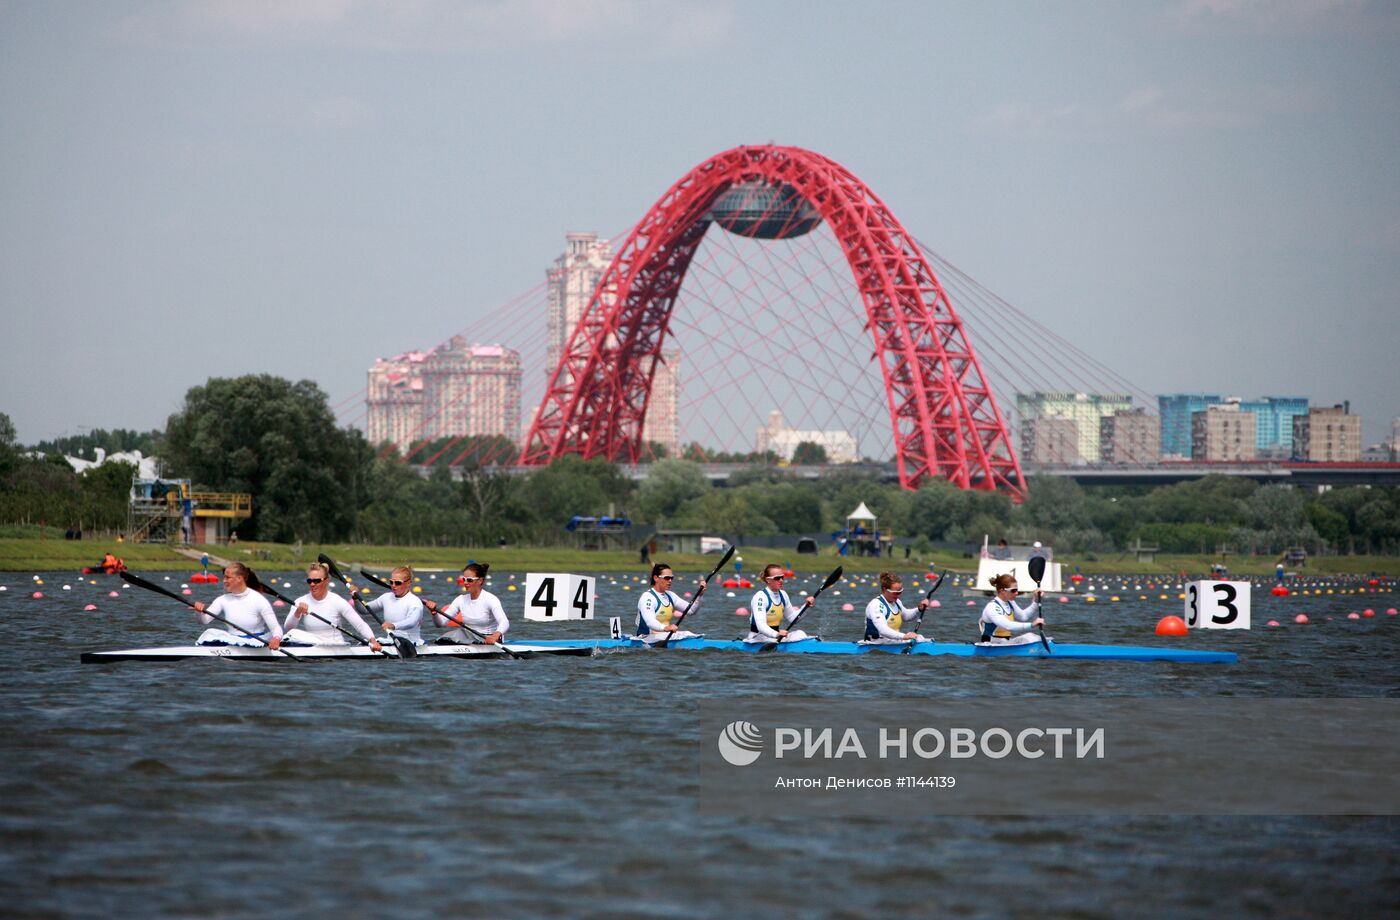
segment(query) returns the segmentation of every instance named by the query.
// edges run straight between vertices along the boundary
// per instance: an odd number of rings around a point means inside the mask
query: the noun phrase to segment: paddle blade
[[[824,590],[832,585],[839,580],[843,573],[843,566],[838,566],[825,580],[820,590]]]
[[[1032,580],[1039,586],[1044,577],[1046,566],[1046,560],[1044,556],[1034,556],[1028,561],[1027,570]]]
[[[365,568],[360,568],[360,573],[363,577],[381,587],[388,589],[391,587],[387,582],[364,569]]]
[[[712,570],[706,580],[712,580],[718,573],[734,556],[736,547],[732,543]]]
[[[331,558],[324,553],[318,554],[318,561],[327,567],[331,574],[335,578],[343,584],[346,584],[346,578]]]
[[[946,576],[946,572],[939,575],[939,576],[933,585],[926,594],[926,598],[931,598],[934,593],[940,588]]]

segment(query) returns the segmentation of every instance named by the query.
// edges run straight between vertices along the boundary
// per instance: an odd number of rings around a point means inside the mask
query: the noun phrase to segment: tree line
[[[1210,554],[1222,546],[1237,553],[1274,554],[1297,545],[1312,553],[1400,553],[1400,489],[1353,487],[1314,493],[1284,485],[1220,476],[1158,487],[1084,487],[1065,477],[1031,477],[1026,501],[1018,507],[1002,494],[961,490],[940,480],[908,492],[865,471],[833,467],[819,480],[794,480],[765,456],[731,476],[727,485],[712,485],[697,461],[661,458],[649,465],[647,479],[633,484],[615,464],[569,456],[543,468],[520,472],[510,468],[515,453],[495,437],[417,444],[404,455],[389,445],[371,446],[359,431],[337,426],[325,395],[315,383],[263,375],[212,379],[189,390],[182,407],[158,434],[92,432],[87,447],[141,443],[163,458],[167,476],[191,479],[197,489],[252,493],[253,517],[237,526],[245,540],[463,545],[556,545],[566,541],[563,526],[572,516],[614,514],[657,526],[696,529],[731,537],[779,534],[828,535],[844,527],[845,516],[863,501],[879,518],[880,528],[922,548],[935,542],[980,543],[984,535],[1026,543],[1039,540],[1076,554],[1123,552],[1139,541],[1171,553]],[[0,521],[123,528],[132,467],[112,462],[78,476],[62,459],[34,457],[15,444],[10,420],[0,412]]]

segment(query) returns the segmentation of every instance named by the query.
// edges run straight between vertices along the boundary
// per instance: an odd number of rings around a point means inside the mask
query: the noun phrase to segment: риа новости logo
[[[717,742],[720,753],[729,764],[736,766],[747,766],[756,761],[762,753],[762,732],[750,722],[740,720],[729,723],[721,732]]]

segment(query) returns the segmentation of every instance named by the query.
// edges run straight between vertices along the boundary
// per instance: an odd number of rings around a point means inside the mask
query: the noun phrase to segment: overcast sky
[[[317,380],[335,403],[358,394],[374,357],[437,343],[539,282],[570,229],[624,234],[671,183],[708,156],[740,144],[777,142],[821,151],[859,175],[921,241],[1149,392],[1307,395],[1318,405],[1349,399],[1370,443],[1388,434],[1400,396],[1400,3],[1339,0],[1172,0],[1165,2],[894,3],[553,0],[508,3],[365,0],[48,3],[0,1],[0,401],[25,443],[95,427],[160,428],[191,386],[213,377],[265,372]]]

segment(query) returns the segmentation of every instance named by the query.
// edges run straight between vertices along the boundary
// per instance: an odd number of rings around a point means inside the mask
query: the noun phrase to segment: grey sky
[[[26,442],[92,427],[160,428],[190,387],[211,376],[263,372],[316,379],[336,403],[358,393],[374,357],[437,343],[538,282],[570,229],[625,233],[670,184],[706,157],[739,144],[775,142],[819,150],[859,175],[918,237],[994,291],[1148,390],[1305,395],[1324,405],[1350,398],[1371,443],[1400,411],[1400,5],[1337,0],[1009,3],[446,2],[213,0],[185,3],[0,3],[0,404]]]

